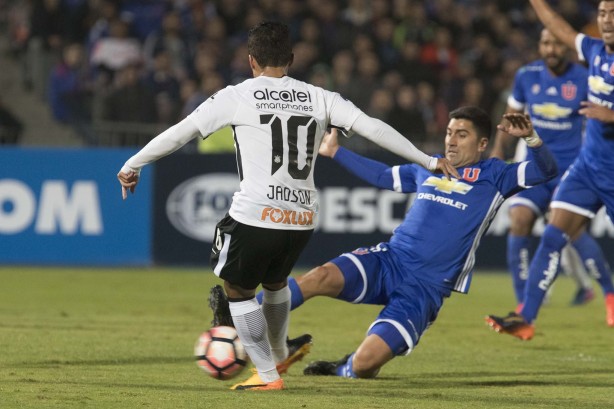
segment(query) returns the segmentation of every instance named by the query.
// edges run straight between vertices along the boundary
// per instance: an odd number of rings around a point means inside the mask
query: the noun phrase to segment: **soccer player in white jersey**
[[[553,193],[563,174],[578,155],[581,147],[585,118],[579,112],[587,96],[587,69],[580,64],[571,62],[569,58],[569,48],[561,42],[547,29],[543,29],[540,36],[539,47],[540,59],[529,63],[520,68],[516,74],[511,94],[508,99],[507,112],[527,112],[530,116],[536,131],[548,146],[556,160],[560,175],[547,183],[519,193],[509,201],[510,229],[507,239],[507,262],[512,279],[519,311],[524,297],[524,289],[528,274],[530,255],[533,251],[531,232],[538,217],[545,214],[548,209]],[[590,283],[589,277],[579,277],[580,274],[586,275],[585,269],[591,270],[592,265],[605,265],[604,256],[598,244],[588,233],[584,232],[570,244],[583,262],[572,271],[580,287],[572,303],[580,304],[592,298],[592,288],[586,289],[582,283]],[[506,154],[512,141],[504,133],[498,133],[491,156],[506,159]],[[609,271],[602,271],[597,277],[605,295],[614,294],[614,290]],[[573,249],[565,252],[571,255],[567,258],[573,261]],[[530,150],[521,160],[530,159]]]
[[[255,77],[235,86],[229,86],[210,97],[185,119],[159,135],[126,162],[118,175],[124,197],[137,186],[140,168],[175,151],[199,134],[204,138],[219,129],[231,125],[233,130],[241,190],[235,193],[228,215],[217,225],[211,258],[214,273],[224,280],[233,322],[257,372],[245,382],[235,385],[232,389],[277,390],[285,388],[279,372],[284,372],[295,357],[289,357],[286,342],[289,322],[290,294],[286,279],[313,231],[318,218],[318,199],[313,177],[313,170],[319,146],[327,127],[332,126],[355,132],[399,155],[430,170],[458,177],[458,173],[447,160],[426,155],[388,125],[367,115],[339,95],[294,79],[287,75],[293,56],[287,27],[281,23],[264,22],[251,29],[248,36],[249,64]],[[255,299],[255,289],[261,283],[265,289],[262,309]]]
[[[551,203],[552,214],[530,266],[521,310],[503,317],[492,315],[486,317],[486,321],[494,330],[529,341],[534,335],[534,323],[544,299],[545,293],[557,277],[562,248],[570,241],[576,240],[583,232],[588,222],[601,207],[605,205],[608,216],[614,220],[614,180],[611,176],[614,171],[614,68],[614,0],[601,0],[598,6],[597,22],[602,38],[596,39],[577,32],[543,0],[530,0],[537,15],[546,28],[567,46],[576,50],[580,59],[588,64],[588,101],[583,102],[583,107],[579,112],[587,118],[584,142],[578,156],[562,179]],[[606,294],[606,324],[614,328],[614,293]],[[598,274],[610,274],[607,264],[594,266]]]
[[[445,155],[462,176],[448,180],[414,164],[391,166],[363,157],[337,145],[334,133],[326,137],[320,148],[320,154],[331,157],[348,170],[374,186],[403,193],[415,192],[416,199],[388,242],[358,249],[341,255],[297,278],[290,277],[291,308],[296,308],[312,297],[322,295],[354,303],[383,305],[383,309],[368,330],[366,337],[355,352],[338,361],[318,361],[310,364],[303,372],[307,375],[327,375],[358,378],[374,378],[383,365],[396,356],[410,354],[418,344],[424,332],[434,322],[445,299],[454,292],[467,293],[471,282],[476,250],[483,235],[505,199],[524,189],[546,182],[557,175],[557,166],[549,150],[533,130],[529,117],[522,114],[506,114],[498,129],[524,139],[533,153],[532,160],[509,164],[495,158],[480,160],[487,147],[491,131],[491,122],[488,114],[478,107],[460,107],[451,112],[445,139]]]

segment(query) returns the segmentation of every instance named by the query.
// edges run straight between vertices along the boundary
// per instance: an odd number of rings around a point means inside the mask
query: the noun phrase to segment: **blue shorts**
[[[563,176],[562,180],[553,198],[551,205],[552,208],[560,208],[589,218],[593,218],[598,210],[604,205],[606,206],[607,214],[614,221],[614,180],[606,170],[597,171],[588,165],[582,153]]]
[[[418,343],[420,338],[424,332],[436,318],[445,298],[450,295],[450,290],[417,279],[415,275],[419,272],[399,267],[397,260],[384,242],[370,248],[361,248],[333,259],[331,262],[338,266],[345,278],[344,287],[337,298],[353,303],[385,305],[370,327],[368,333],[376,333],[381,336],[395,354],[408,354]],[[381,330],[382,324],[388,327],[386,331]]]
[[[560,183],[561,177],[557,177],[547,183],[538,185],[522,191],[518,193],[509,199],[509,207],[520,206],[524,206],[529,208],[538,216],[543,216],[547,211],[557,186]]]

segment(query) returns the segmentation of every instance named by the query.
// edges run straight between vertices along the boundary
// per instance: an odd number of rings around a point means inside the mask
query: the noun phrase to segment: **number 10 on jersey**
[[[315,138],[317,123],[313,117],[296,115],[290,117],[285,122],[277,116],[272,114],[260,115],[260,124],[269,124],[271,128],[272,142],[271,175],[275,174],[283,165],[284,134],[283,129],[285,125],[287,137],[289,162],[287,168],[288,173],[293,179],[304,180],[309,176],[311,169],[314,150]],[[306,127],[306,145],[298,147],[298,139],[299,127]],[[298,163],[299,148],[305,148],[305,152],[301,152],[305,155],[305,166],[299,170]]]

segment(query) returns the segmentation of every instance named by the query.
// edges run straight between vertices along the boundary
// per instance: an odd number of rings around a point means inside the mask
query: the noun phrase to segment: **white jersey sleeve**
[[[430,170],[434,170],[437,164],[437,159],[425,154],[414,146],[411,142],[389,125],[382,121],[368,116],[359,109],[351,102],[343,98],[337,93],[329,93],[331,102],[330,107],[330,125],[345,129],[347,131],[354,131],[382,147]]]
[[[203,138],[205,138],[216,131],[232,124],[238,108],[236,92],[235,87],[229,86],[219,91],[210,97],[192,112],[188,117],[198,128]]]

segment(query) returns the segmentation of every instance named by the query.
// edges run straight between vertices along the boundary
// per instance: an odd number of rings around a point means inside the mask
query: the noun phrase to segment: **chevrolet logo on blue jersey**
[[[532,110],[534,114],[544,117],[544,118],[553,120],[568,117],[572,112],[571,108],[562,107],[555,103],[545,103],[541,104],[532,104]]]
[[[614,89],[614,86],[605,82],[604,78],[597,76],[591,75],[588,80],[589,88],[592,92],[610,95]]]
[[[439,177],[434,176],[430,176],[422,185],[429,186],[433,186],[437,190],[447,194],[456,193],[465,194],[469,192],[474,186],[461,182],[454,178],[448,180],[445,176]]]

